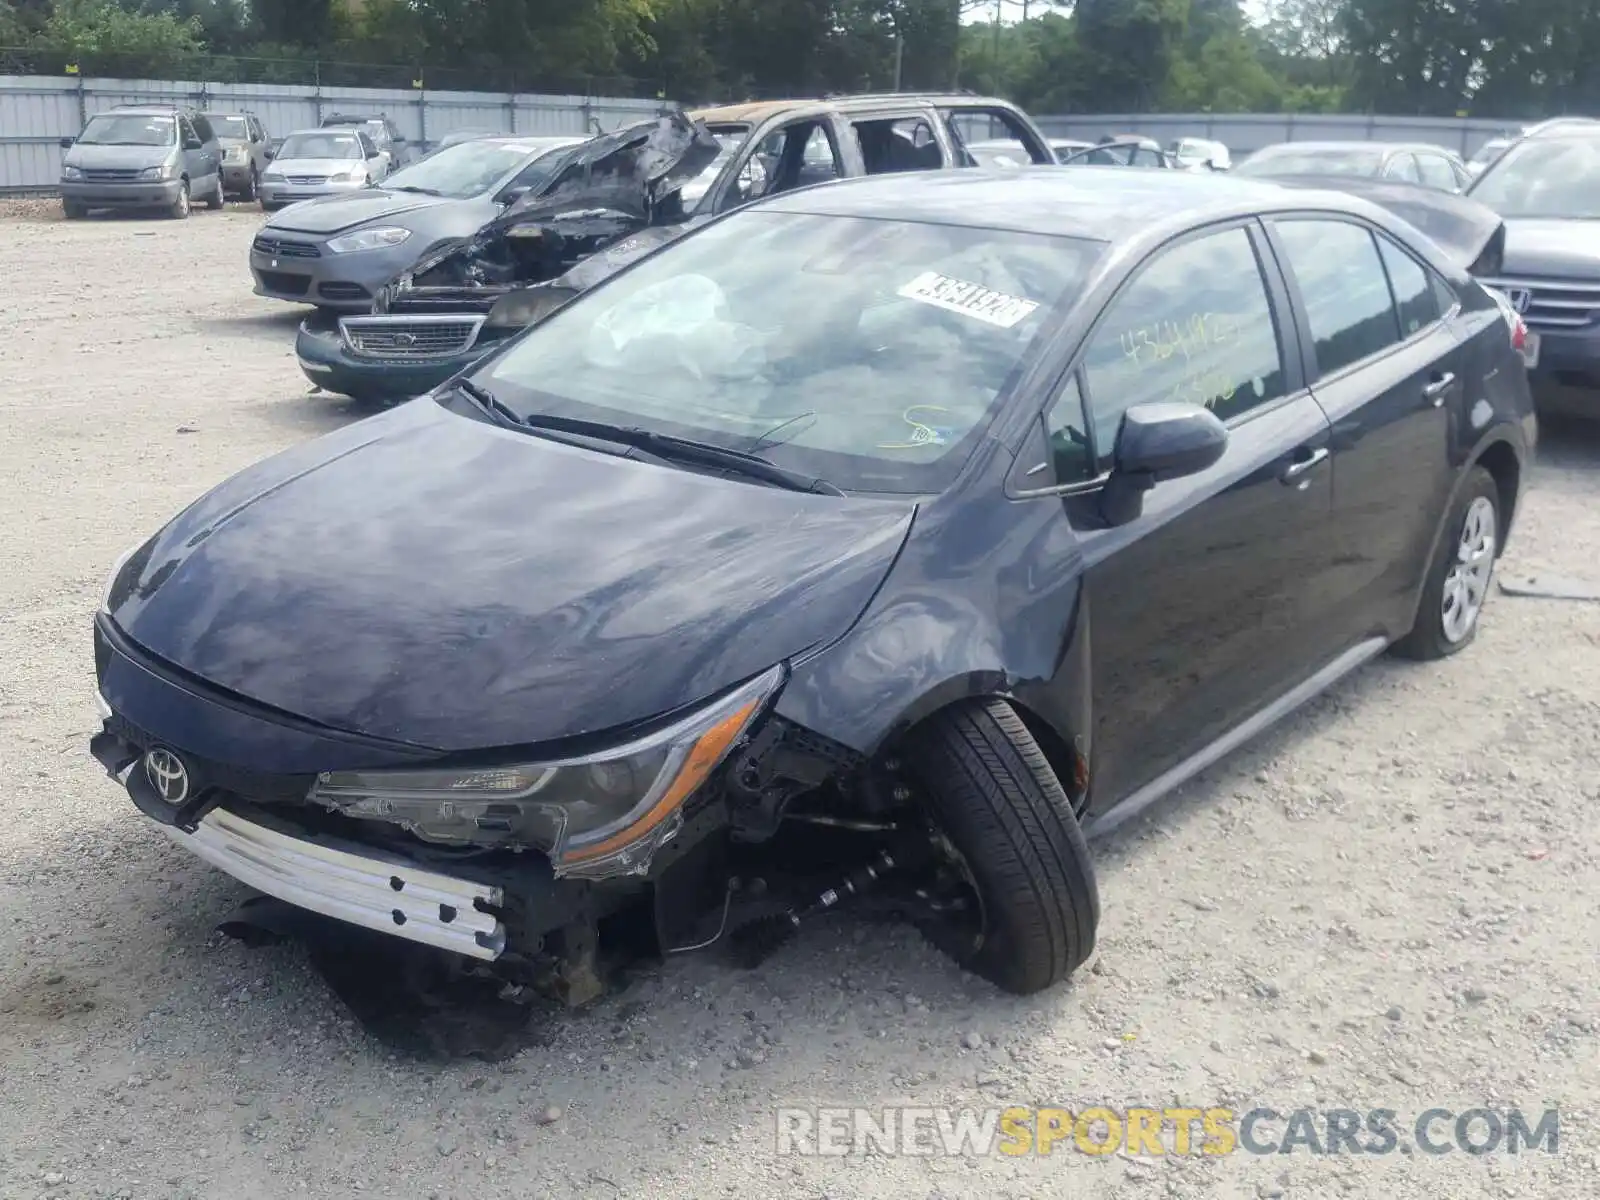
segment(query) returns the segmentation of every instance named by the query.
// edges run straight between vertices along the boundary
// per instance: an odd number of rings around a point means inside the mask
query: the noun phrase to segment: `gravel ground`
[[[213,932],[244,891],[183,853],[142,819],[86,753],[94,717],[89,621],[110,562],[189,500],[252,460],[358,417],[347,403],[309,392],[291,356],[297,313],[251,296],[243,259],[258,215],[197,213],[191,221],[58,222],[39,204],[0,214],[3,391],[0,453],[0,767],[8,781],[0,849],[0,1197],[68,1196],[763,1197],[1384,1197],[1576,1196],[1594,1187],[1600,1095],[1600,901],[1588,882],[1600,857],[1600,605],[1495,597],[1476,646],[1445,665],[1376,664],[1098,849],[1105,914],[1097,963],[1069,985],[1028,1001],[1005,997],[954,970],[909,932],[842,923],[818,929],[753,974],[693,956],[673,960],[592,1009],[551,1022],[538,1045],[503,1063],[423,1063],[395,1054],[363,1032],[293,945],[252,950]],[[1426,1108],[1562,1108],[1558,1155],[1111,1157],[777,1157],[771,1115],[779,1104],[974,1106],[1045,1104],[1396,1109],[1403,1127]],[[1507,567],[1580,575],[1600,562],[1600,436],[1550,433]]]

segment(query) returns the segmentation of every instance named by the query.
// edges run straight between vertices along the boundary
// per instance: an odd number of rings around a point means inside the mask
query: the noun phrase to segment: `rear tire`
[[[1503,519],[1500,509],[1500,492],[1492,475],[1482,466],[1472,467],[1448,515],[1423,588],[1415,625],[1392,649],[1397,656],[1422,661],[1436,660],[1458,653],[1475,639],[1490,589]]]
[[[191,209],[191,200],[190,185],[188,180],[181,180],[178,196],[168,210],[168,215],[173,219],[185,219],[189,217]]]
[[[1025,724],[1005,700],[969,700],[938,713],[912,734],[906,757],[936,828],[953,846],[981,900],[982,938],[932,939],[966,969],[1014,994],[1032,994],[1056,984],[1084,963],[1093,952],[1099,916],[1099,899],[1091,855],[1063,788]]]
[[[245,188],[239,199],[245,202],[255,201],[258,197],[258,175],[256,170],[252,165]]]

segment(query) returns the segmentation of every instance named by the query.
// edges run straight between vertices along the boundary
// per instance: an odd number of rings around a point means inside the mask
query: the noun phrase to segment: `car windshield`
[[[77,140],[80,145],[120,145],[165,146],[177,141],[176,121],[170,116],[155,114],[121,114],[117,115],[99,115],[91,118]]]
[[[441,149],[428,157],[389,176],[382,186],[396,190],[412,190],[459,199],[469,198],[484,193],[542,148],[539,142],[468,141]],[[548,152],[560,143],[544,144],[542,159],[553,165],[559,157]],[[524,178],[520,182],[535,187],[542,179]]]
[[[207,114],[207,119],[219,139],[249,140],[249,129],[245,118],[238,116],[222,116]]]
[[[474,377],[517,412],[575,416],[757,451],[780,465],[827,479],[844,490],[925,494],[946,487],[974,449],[1056,311],[1076,300],[1105,245],[1100,242],[954,225],[755,210],[741,212],[687,236],[557,311]]]
[[[324,132],[292,134],[285,138],[276,157],[280,160],[341,159],[360,159],[364,157],[359,140],[354,133]]]
[[[1380,148],[1353,147],[1347,148],[1266,149],[1257,153],[1235,168],[1236,173],[1245,175],[1324,174],[1371,176],[1377,174],[1382,166],[1384,151]]]
[[[1575,219],[1600,219],[1600,139],[1592,137],[1526,140],[1511,147],[1486,170],[1469,190],[1467,195],[1504,217],[1549,217]]]

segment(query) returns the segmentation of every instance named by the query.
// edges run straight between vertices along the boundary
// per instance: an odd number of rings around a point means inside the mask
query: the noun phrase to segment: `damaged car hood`
[[[1270,182],[1293,187],[1308,187],[1345,192],[1383,207],[1424,233],[1458,266],[1474,273],[1494,274],[1500,268],[1487,260],[1497,258],[1506,241],[1505,222],[1498,214],[1468,197],[1405,182],[1356,176],[1288,175],[1275,177]]]
[[[491,425],[422,398],[248,468],[185,510],[127,563],[111,591],[108,616],[132,641],[180,670],[232,693],[336,729],[454,751],[552,742],[637,724],[694,702],[846,632],[876,593],[909,531],[915,502],[801,494],[614,456]]]
[[[564,159],[544,185],[524,196],[471,237],[441,244],[422,258],[381,292],[375,311],[384,312],[399,293],[410,290],[509,288],[544,282],[619,239],[657,223],[683,216],[677,193],[722,151],[706,127],[677,112],[595,138],[564,153]],[[514,247],[537,247],[545,274],[528,278],[526,260]]]

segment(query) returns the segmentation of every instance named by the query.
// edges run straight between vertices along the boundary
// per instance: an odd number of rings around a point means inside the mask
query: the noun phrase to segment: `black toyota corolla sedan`
[[[752,959],[837,903],[877,906],[917,923],[962,965],[1014,993],[1044,989],[1081,965],[1093,950],[1100,905],[1086,836],[1107,830],[1386,648],[1435,660],[1471,643],[1520,497],[1535,431],[1513,314],[1435,244],[1385,209],[1345,194],[1205,174],[1087,169],[1035,175],[979,171],[828,183],[737,210],[620,270],[433,393],[257,464],[201,498],[116,566],[94,632],[105,724],[92,750],[142,811],[193,852],[258,889],[320,913],[452,952],[456,962],[580,1000],[595,993],[609,932],[631,912],[649,918],[663,950],[724,941]]]

